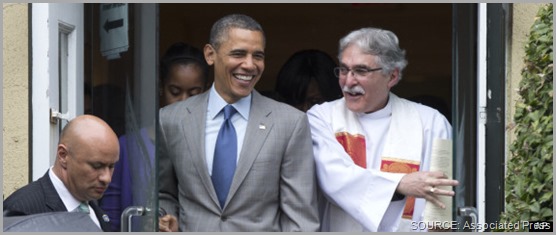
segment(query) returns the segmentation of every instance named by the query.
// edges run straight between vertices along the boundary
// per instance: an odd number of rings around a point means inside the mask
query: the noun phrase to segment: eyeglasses
[[[350,69],[346,67],[338,67],[334,68],[334,74],[339,78],[345,76],[351,71],[354,76],[359,77],[365,77],[369,75],[370,73],[375,71],[382,70],[382,68],[374,68],[358,67]]]

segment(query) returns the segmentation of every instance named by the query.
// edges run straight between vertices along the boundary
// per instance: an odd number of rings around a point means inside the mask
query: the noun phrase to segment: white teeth
[[[235,76],[236,78],[240,80],[249,81],[250,81],[255,77],[253,76],[237,75],[235,75]]]

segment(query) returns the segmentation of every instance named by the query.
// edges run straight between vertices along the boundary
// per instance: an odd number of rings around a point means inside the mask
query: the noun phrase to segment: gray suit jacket
[[[169,213],[178,217],[180,231],[317,231],[319,226],[316,197],[316,180],[311,138],[307,115],[289,106],[267,98],[253,90],[250,114],[242,150],[225,206],[221,209],[207,168],[205,154],[205,125],[209,91],[166,107],[160,110],[159,160],[160,206]]]

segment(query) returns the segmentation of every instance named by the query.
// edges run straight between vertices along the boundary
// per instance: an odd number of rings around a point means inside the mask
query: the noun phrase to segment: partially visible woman
[[[135,131],[131,130],[119,138],[120,148],[120,158],[114,169],[112,181],[100,202],[101,207],[107,214],[111,222],[112,231],[120,231],[121,223],[120,219],[123,211],[130,206],[146,205],[149,198],[156,198],[157,191],[151,189],[156,177],[152,176],[153,170],[156,165],[154,159],[155,153],[155,129],[153,125]],[[208,82],[208,66],[201,51],[196,48],[182,42],[178,42],[169,47],[160,61],[159,90],[159,106],[163,107],[201,93],[206,90]],[[133,231],[142,230],[139,226],[134,226]]]
[[[163,107],[169,104],[186,99],[190,97],[204,92],[208,83],[208,67],[203,54],[200,50],[187,44],[180,42],[172,45],[166,52],[160,62],[160,90],[161,94],[160,101],[160,107]]]
[[[279,72],[276,85],[275,90],[282,98],[284,102],[293,106],[300,110],[305,112],[314,105],[329,101],[335,100],[343,96],[337,78],[334,74],[333,70],[337,65],[330,55],[320,50],[309,49],[311,50],[304,50],[294,53],[282,67]]]

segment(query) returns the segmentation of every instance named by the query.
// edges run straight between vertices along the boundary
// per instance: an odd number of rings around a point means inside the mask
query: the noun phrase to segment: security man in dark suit
[[[12,214],[27,215],[58,211],[79,212],[88,213],[93,222],[105,232],[110,230],[108,217],[97,204],[96,200],[100,199],[110,183],[114,167],[119,158],[119,149],[118,138],[109,125],[99,118],[91,115],[83,115],[77,117],[69,122],[62,131],[57,149],[57,156],[54,164],[45,175],[36,181],[19,189],[12,194],[3,202],[4,214],[8,211]]]

